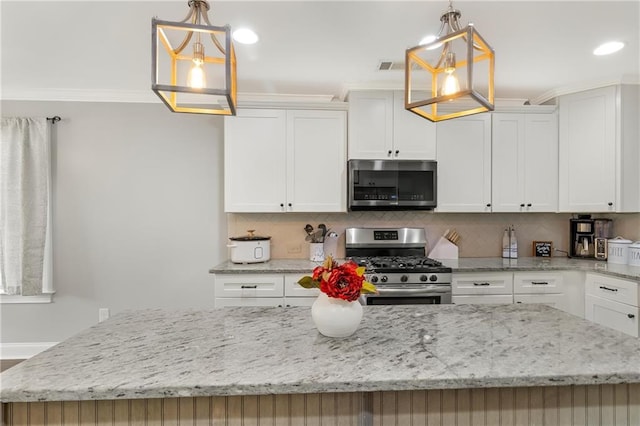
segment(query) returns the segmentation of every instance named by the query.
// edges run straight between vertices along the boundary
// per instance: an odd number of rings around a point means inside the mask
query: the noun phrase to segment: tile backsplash
[[[228,214],[228,237],[246,235],[247,230],[254,228],[256,235],[271,236],[271,258],[292,258],[309,259],[309,243],[305,241],[304,227],[309,222],[315,229],[320,222],[339,234],[337,257],[344,257],[344,230],[349,227],[419,227],[425,229],[428,241],[428,252],[447,229],[456,230],[461,236],[459,244],[459,257],[501,257],[502,234],[506,226],[514,224],[518,241],[518,257],[527,257],[532,255],[532,241],[552,241],[554,248],[567,251],[569,240],[569,219],[574,216],[564,213],[528,213],[523,214],[479,213],[389,212],[352,212],[342,214],[338,213],[323,214],[319,213],[249,214]],[[635,241],[640,239],[640,213],[624,214],[591,215],[595,217],[613,218],[614,233]],[[562,252],[556,256],[565,256]]]

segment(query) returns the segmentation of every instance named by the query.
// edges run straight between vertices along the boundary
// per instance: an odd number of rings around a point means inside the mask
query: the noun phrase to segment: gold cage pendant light
[[[185,19],[179,22],[174,22],[152,19],[152,89],[172,112],[196,113],[220,115],[236,115],[237,96],[236,79],[236,61],[234,48],[231,37],[231,28],[227,25],[222,27],[211,25],[207,13],[210,5],[204,0],[189,0],[189,11]]]
[[[461,15],[459,10],[454,9],[450,0],[448,9],[440,16],[441,27],[437,38],[432,42],[407,49],[405,57],[405,108],[433,122],[494,110],[494,70],[495,62],[494,51],[480,35],[471,22],[466,28],[461,28],[459,22]]]

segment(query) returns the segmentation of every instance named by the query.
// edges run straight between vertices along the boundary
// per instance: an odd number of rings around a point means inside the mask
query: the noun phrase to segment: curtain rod
[[[46,118],[47,120],[52,122],[52,124],[54,124],[62,119],[60,117],[56,115],[56,116]]]

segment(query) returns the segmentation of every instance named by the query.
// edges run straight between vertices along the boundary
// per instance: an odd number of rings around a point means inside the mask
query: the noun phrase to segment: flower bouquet
[[[377,293],[376,287],[371,283],[366,281],[364,276],[365,268],[357,265],[354,261],[348,261],[340,265],[329,255],[322,266],[315,267],[311,276],[305,276],[299,280],[298,284],[305,288],[319,288],[321,292],[312,306],[312,317],[319,332],[327,337],[347,337],[354,333],[358,327],[362,318],[362,307],[358,301],[360,294]]]

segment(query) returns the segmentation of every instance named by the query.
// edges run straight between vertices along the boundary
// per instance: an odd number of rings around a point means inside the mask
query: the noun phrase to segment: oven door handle
[[[442,294],[451,293],[451,288],[449,287],[443,288],[435,286],[430,286],[416,289],[412,288],[382,288],[378,287],[377,290],[379,295],[392,296],[415,295],[423,295],[427,296],[435,294]]]

